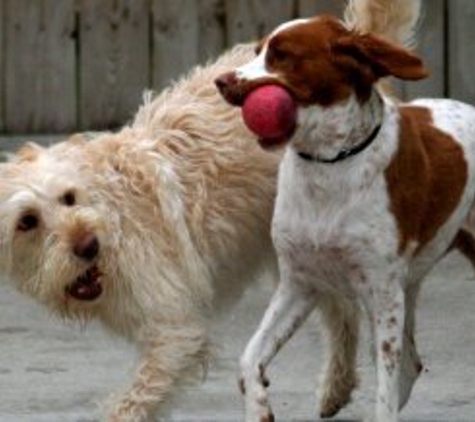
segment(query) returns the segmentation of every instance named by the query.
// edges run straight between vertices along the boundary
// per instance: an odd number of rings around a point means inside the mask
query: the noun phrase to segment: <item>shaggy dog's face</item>
[[[61,148],[44,150],[34,145],[25,146],[12,162],[0,165],[0,271],[17,282],[21,290],[29,293],[48,305],[66,315],[80,315],[90,312],[100,300],[106,288],[107,272],[105,265],[108,246],[107,239],[108,224],[101,211],[102,206],[88,186],[87,171],[79,171],[82,158],[80,144],[74,151],[77,160],[55,157],[62,154]]]

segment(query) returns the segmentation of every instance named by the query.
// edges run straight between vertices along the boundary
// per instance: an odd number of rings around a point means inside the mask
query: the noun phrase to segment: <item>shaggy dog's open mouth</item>
[[[78,300],[85,301],[92,301],[98,298],[102,294],[103,290],[101,282],[101,277],[102,275],[97,266],[93,266],[66,287],[66,294],[71,297]]]

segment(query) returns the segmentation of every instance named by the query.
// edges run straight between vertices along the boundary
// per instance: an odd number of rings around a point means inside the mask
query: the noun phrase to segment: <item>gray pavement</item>
[[[89,422],[100,420],[97,405],[116,392],[125,387],[132,374],[136,360],[133,347],[110,335],[94,324],[83,329],[75,324],[61,321],[33,302],[17,293],[8,283],[0,283],[0,421]],[[475,421],[475,278],[468,264],[458,254],[452,254],[437,267],[425,284],[418,313],[419,323],[419,342],[426,369],[415,388],[410,402],[402,414],[404,421]],[[270,287],[260,283],[246,293],[239,305],[217,323],[213,330],[214,340],[220,347],[219,357],[209,371],[208,379],[202,384],[187,390],[176,402],[176,406],[167,420],[180,421],[240,421],[242,406],[236,387],[235,378],[237,358],[260,318],[270,294]],[[270,371],[272,400],[278,421],[303,421],[316,420],[316,403],[314,391],[318,371],[323,355],[321,341],[313,321],[309,320],[305,326],[287,346],[272,365]],[[365,326],[360,356],[360,366],[363,379],[352,404],[339,415],[340,420],[360,420],[372,410],[373,371],[370,363],[367,330]]]

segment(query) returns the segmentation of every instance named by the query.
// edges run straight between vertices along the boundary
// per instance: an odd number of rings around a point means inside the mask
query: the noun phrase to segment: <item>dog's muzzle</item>
[[[223,98],[230,104],[234,106],[242,106],[245,98],[248,92],[248,89],[245,89],[245,85],[239,82],[235,72],[228,72],[215,79],[215,84]]]

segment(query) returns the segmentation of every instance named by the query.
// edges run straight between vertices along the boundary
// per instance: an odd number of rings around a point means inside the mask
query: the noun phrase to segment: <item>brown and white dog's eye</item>
[[[19,220],[17,224],[17,230],[23,232],[27,232],[36,229],[39,225],[40,221],[38,216],[35,214],[30,212],[25,214],[24,214]]]
[[[270,48],[267,54],[267,60],[269,64],[277,64],[281,63],[285,61],[289,58],[289,53],[281,49],[276,48],[272,48],[271,50]]]
[[[62,197],[61,195],[60,202],[64,205],[70,207],[76,205],[76,196],[74,191],[67,191]]]

